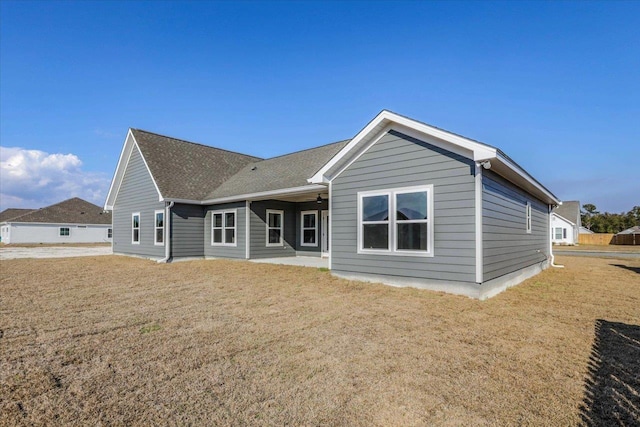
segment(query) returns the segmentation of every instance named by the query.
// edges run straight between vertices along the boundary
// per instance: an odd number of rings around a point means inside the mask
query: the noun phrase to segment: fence
[[[578,240],[579,244],[590,245],[607,245],[612,244],[615,234],[607,233],[597,233],[593,234],[579,234],[579,238]]]
[[[640,245],[640,234],[618,234],[620,235],[615,235],[613,239],[612,244],[619,245]]]

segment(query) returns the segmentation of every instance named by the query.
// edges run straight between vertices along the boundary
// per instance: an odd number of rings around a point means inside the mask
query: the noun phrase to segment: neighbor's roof
[[[32,210],[20,216],[12,218],[10,222],[31,223],[79,224],[112,224],[111,213],[104,212],[102,208],[96,205],[79,198],[72,198],[40,209]]]
[[[173,199],[201,200],[249,163],[260,160],[260,158],[177,139],[137,129],[130,129],[163,198]]]
[[[561,205],[555,208],[553,212],[562,217],[574,223],[575,223],[580,215],[580,201],[563,201]]]
[[[634,226],[630,228],[622,231],[616,234],[622,235],[631,234],[640,234],[640,226]]]
[[[0,213],[0,222],[5,222],[20,216],[24,215],[33,211],[35,210],[31,209],[9,208],[1,212]]]
[[[307,180],[347,144],[350,140],[346,140],[330,144],[252,163],[246,166],[236,174],[208,195],[207,200],[240,195],[305,186],[309,185]]]

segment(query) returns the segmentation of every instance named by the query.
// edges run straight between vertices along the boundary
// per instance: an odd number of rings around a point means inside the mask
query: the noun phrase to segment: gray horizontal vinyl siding
[[[315,201],[312,202],[296,203],[296,245],[297,255],[302,256],[320,256],[321,254],[322,228],[321,230],[322,221],[321,212],[328,209],[328,202],[324,199],[320,205]],[[302,246],[302,211],[315,211],[317,214],[317,246]]]
[[[165,250],[164,245],[154,245],[155,222],[154,218],[155,210],[165,209],[164,203],[158,201],[159,196],[149,173],[144,163],[139,151],[136,146],[132,151],[123,179],[114,204],[113,213],[113,253],[131,254],[145,257],[160,258],[165,257]],[[132,215],[135,211],[140,213],[140,244],[132,244]]]
[[[474,165],[471,160],[391,130],[332,182],[332,200],[331,267],[335,272],[386,275],[432,280],[475,282],[475,194]],[[419,257],[392,255],[357,254],[357,193],[361,191],[379,190],[433,184],[434,213],[431,224],[434,228],[434,257]]]
[[[238,203],[232,203],[209,206],[205,207],[204,232],[204,250],[205,256],[210,257],[246,259],[246,249],[245,245],[246,241],[246,213],[245,202]],[[212,211],[233,210],[234,208],[237,212],[236,217],[236,246],[213,246],[211,233],[212,227]]]
[[[250,259],[264,258],[296,256],[296,208],[295,203],[272,200],[266,201],[256,201],[251,203],[250,208]],[[284,223],[283,246],[266,246],[266,209],[280,210],[284,211]]]
[[[483,281],[488,281],[523,268],[545,261],[549,251],[548,206],[490,171],[485,171],[483,175],[482,215],[483,227]],[[532,233],[526,233],[526,202],[531,202],[532,212]]]
[[[175,204],[171,210],[171,255],[173,258],[190,257],[204,257],[204,252],[203,238],[204,230],[204,211],[202,206],[183,204]]]

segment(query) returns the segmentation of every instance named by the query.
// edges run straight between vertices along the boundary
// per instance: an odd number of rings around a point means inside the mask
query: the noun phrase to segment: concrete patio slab
[[[306,267],[323,268],[328,268],[328,258],[312,257],[307,257],[301,256],[299,257],[282,257],[274,258],[254,259],[250,260],[251,262],[276,264],[287,265],[302,266]]]

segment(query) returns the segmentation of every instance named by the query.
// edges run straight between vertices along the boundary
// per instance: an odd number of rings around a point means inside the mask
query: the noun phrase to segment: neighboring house
[[[620,245],[640,245],[640,226],[634,226],[616,234],[613,239],[613,244]]]
[[[440,290],[484,299],[541,271],[552,262],[550,233],[551,209],[560,203],[559,199],[501,151],[490,146],[384,110],[352,139],[265,160],[130,128],[126,139],[104,208],[113,211],[114,235],[113,252],[164,260],[186,257],[251,259],[296,256],[327,256],[332,273],[341,277]]]
[[[580,205],[580,201],[563,201],[561,205],[556,207],[553,211],[552,220],[552,228],[551,232],[552,242],[555,244],[574,245],[578,243],[579,234],[582,227],[581,220]]]
[[[580,226],[579,229],[579,234],[594,234],[594,232],[583,226]]]
[[[29,243],[87,243],[112,242],[111,212],[106,212],[100,207],[79,198],[73,198],[50,206],[39,209],[7,209],[0,213],[0,233],[1,241],[8,244]]]

